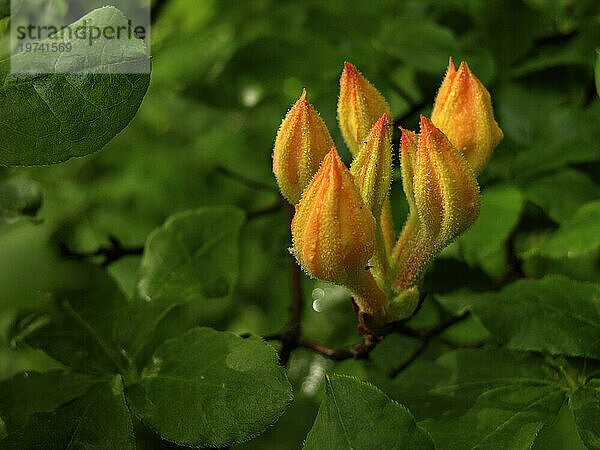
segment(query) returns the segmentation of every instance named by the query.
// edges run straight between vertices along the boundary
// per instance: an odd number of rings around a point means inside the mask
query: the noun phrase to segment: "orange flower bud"
[[[322,119],[307,99],[306,90],[303,90],[301,97],[289,110],[279,129],[275,142],[273,156],[273,170],[282,194],[290,203],[295,204],[300,200],[302,193],[314,175],[318,170],[322,160],[334,144],[332,139]]]
[[[456,70],[451,58],[450,58],[448,70],[437,95],[431,118],[432,122],[445,133],[452,144],[464,155],[476,174],[482,170],[489,160],[493,150],[503,138],[503,134],[494,118],[490,95],[483,85],[473,74],[466,63],[462,62],[458,70]]]
[[[440,130],[436,128],[430,120],[421,115],[421,132],[416,155],[413,184],[415,206],[419,218],[417,236],[407,255],[397,269],[397,287],[407,288],[417,280],[431,260],[447,245],[471,226],[478,217],[480,205],[479,188],[473,171],[467,161]]]
[[[333,147],[323,161],[321,167],[302,195],[292,222],[293,253],[304,270],[314,277],[348,287],[355,295],[354,299],[359,309],[361,320],[380,322],[385,316],[387,299],[376,283],[366,266],[374,251],[375,239],[375,219],[364,202],[351,174],[339,157],[337,150]]]
[[[385,113],[390,120],[392,116],[390,108],[381,94],[360,73],[351,63],[345,61],[343,72],[340,79],[340,94],[338,102],[338,121],[346,143],[353,154],[357,154],[361,144],[369,133],[374,123]]]
[[[294,253],[301,266],[314,277],[338,284],[345,284],[349,278],[366,266],[374,251],[374,240],[375,220],[363,200],[351,174],[339,157],[336,151],[333,147],[323,161],[322,166],[305,191],[300,202],[296,207],[296,211],[292,224],[292,232]]]
[[[391,183],[392,161],[392,131],[388,121],[388,117],[385,112],[373,126],[362,144],[351,165],[350,171],[354,178],[355,183],[358,187],[365,202],[376,218],[380,218],[383,205],[389,193]]]

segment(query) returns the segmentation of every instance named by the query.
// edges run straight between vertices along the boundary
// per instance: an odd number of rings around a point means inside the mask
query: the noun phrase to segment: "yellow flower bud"
[[[479,215],[480,204],[479,187],[473,170],[460,153],[451,143],[441,130],[435,127],[431,121],[425,117],[421,115],[421,133],[418,147],[414,181],[415,201],[423,227],[430,235],[437,234],[436,247],[443,248],[472,225]]]
[[[275,142],[273,156],[273,170],[282,194],[292,204],[298,203],[305,188],[318,170],[322,160],[334,144],[332,139],[322,119],[307,99],[306,90],[303,90],[301,97],[289,110],[279,129]]]
[[[392,161],[392,132],[387,114],[385,112],[373,126],[362,144],[351,165],[350,171],[354,178],[355,183],[358,187],[365,202],[377,219],[381,217],[383,205],[389,193],[391,183]]]
[[[390,108],[383,97],[360,73],[351,63],[345,61],[343,72],[340,79],[340,95],[338,101],[338,122],[346,143],[353,154],[357,154],[361,144],[369,133],[374,123],[385,113],[390,121],[392,116]]]
[[[385,245],[386,253],[391,254],[395,244],[395,235],[393,218],[392,213],[390,200],[388,196],[384,203],[380,220]]]
[[[432,122],[443,132],[457,149],[464,155],[476,174],[480,173],[490,159],[493,150],[503,138],[503,134],[494,118],[490,95],[483,85],[473,74],[466,63],[462,62],[458,70],[456,70],[451,58],[446,76],[440,88],[436,98],[431,118]]]
[[[367,206],[364,202],[351,174],[333,147],[323,161],[321,167],[302,195],[292,222],[293,253],[304,270],[314,277],[348,287],[354,295],[354,299],[359,309],[359,316],[364,323],[380,323],[386,315],[387,299],[376,283],[366,265],[374,252],[375,238],[375,219]]]
[[[411,211],[415,210],[415,201],[413,189],[413,179],[415,168],[416,155],[419,142],[419,137],[417,133],[401,128],[402,132],[400,153],[401,163],[401,172],[403,184],[403,188]]]
[[[413,181],[415,170],[416,156],[419,140],[418,134],[406,129],[401,128],[402,132],[400,152],[401,174],[402,175],[403,187],[409,206],[409,214],[399,238],[392,253],[392,264],[399,265],[407,255],[416,238],[419,227],[419,218],[415,202],[413,186]]]
[[[421,115],[421,129],[414,167],[413,185],[415,206],[419,218],[417,235],[406,256],[397,268],[397,287],[406,288],[416,282],[429,263],[442,249],[470,227],[478,217],[480,206],[479,188],[473,171],[467,161],[440,130],[436,128],[430,120]]]

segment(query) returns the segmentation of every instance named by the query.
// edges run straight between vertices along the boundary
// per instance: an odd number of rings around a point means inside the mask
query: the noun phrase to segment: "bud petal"
[[[303,194],[292,222],[293,253],[300,264],[309,274],[317,278],[348,287],[353,293],[358,315],[363,325],[367,327],[383,323],[387,310],[387,298],[378,286],[371,273],[366,266],[374,251],[375,241],[375,219],[364,202],[351,174],[339,157],[337,150],[333,147],[323,161],[321,167]]]
[[[470,227],[478,217],[480,205],[479,187],[474,173],[465,159],[450,142],[447,137],[428,119],[421,115],[421,134],[418,148],[414,182],[415,192],[415,201],[423,227],[432,235],[437,233],[436,246],[439,250],[444,247]]]
[[[318,170],[321,162],[334,144],[332,139],[322,119],[306,98],[306,90],[303,90],[302,95],[288,112],[278,132],[275,142],[273,156],[273,170],[282,194],[290,203],[295,204],[300,200],[302,193],[314,175]]]
[[[402,132],[400,154],[401,172],[403,184],[403,188],[409,205],[409,215],[392,253],[392,263],[399,265],[408,254],[409,250],[414,243],[419,229],[419,218],[415,202],[413,181],[415,172],[416,157],[419,140],[418,134],[406,129],[401,128]]]
[[[365,140],[361,145],[352,163],[350,170],[365,202],[375,217],[380,219],[384,202],[388,196],[391,183],[392,161],[392,131],[388,121],[388,117],[385,112],[378,121],[374,124]]]
[[[417,133],[401,128],[402,133],[400,153],[401,163],[401,172],[403,184],[403,188],[411,211],[415,210],[415,201],[413,189],[413,180],[415,168],[416,155],[419,142],[419,137]]]
[[[344,139],[353,155],[358,153],[360,145],[366,137],[374,123],[385,113],[391,120],[391,110],[383,97],[360,73],[351,63],[345,61],[343,72],[340,79],[340,95],[338,101],[338,120]]]
[[[350,173],[339,157],[336,150],[333,148],[325,158],[320,169],[305,191],[300,202],[296,207],[296,211],[292,224],[292,232],[294,252],[298,261],[305,270],[315,277],[338,284],[344,284],[359,271],[363,271],[374,251],[375,233],[375,219],[363,201]]]
[[[471,226],[478,216],[480,205],[479,190],[475,175],[466,160],[450,142],[442,132],[434,126],[430,120],[421,115],[421,132],[417,151],[413,184],[415,204],[418,215],[418,229],[414,244],[410,246],[409,253],[397,267],[397,287],[406,288],[416,281],[431,260],[447,245]]]
[[[466,63],[462,62],[457,72],[451,58],[448,71],[437,95],[431,118],[432,122],[443,132],[457,149],[464,155],[476,174],[482,170],[490,159],[493,150],[503,138],[503,134],[494,118],[490,95],[483,85],[470,70]]]
[[[393,219],[390,200],[388,195],[388,197],[384,203],[380,220],[386,250],[386,254],[391,254],[395,244],[395,235]]]

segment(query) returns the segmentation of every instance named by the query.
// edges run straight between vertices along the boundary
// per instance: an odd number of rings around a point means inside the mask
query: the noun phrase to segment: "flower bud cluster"
[[[431,119],[421,116],[419,133],[401,128],[400,171],[409,208],[409,213],[399,237],[395,237],[390,200],[393,155],[391,110],[383,96],[351,63],[345,63],[340,82],[340,95],[338,101],[338,120],[343,137],[354,158],[349,169],[340,158],[325,124],[308,100],[306,90],[288,112],[277,134],[273,155],[273,170],[282,194],[296,209],[291,225],[293,253],[304,270],[313,277],[344,286],[350,290],[362,327],[374,332],[391,322],[409,316],[417,305],[419,283],[428,265],[441,250],[469,228],[478,217],[480,205],[479,187],[476,178],[489,160],[492,152],[503,136],[494,117],[489,93],[463,62],[457,71],[451,59],[448,70],[436,98]]]

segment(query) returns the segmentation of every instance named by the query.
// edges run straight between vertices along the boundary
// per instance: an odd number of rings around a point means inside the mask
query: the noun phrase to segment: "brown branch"
[[[286,367],[292,351],[298,348],[301,336],[301,325],[303,306],[304,306],[301,282],[302,272],[294,257],[290,255],[291,257],[290,287],[291,291],[292,301],[289,307],[290,317],[288,322],[280,334],[280,340],[282,345],[279,353],[279,357],[281,365]],[[288,212],[291,220],[294,214],[294,207],[288,206]]]
[[[365,360],[369,358],[370,353],[383,338],[378,338],[372,335],[367,335],[363,340],[355,344],[336,349],[333,349],[307,338],[300,339],[299,343],[299,347],[306,348],[311,350],[335,361],[339,361],[352,358],[358,360]]]

